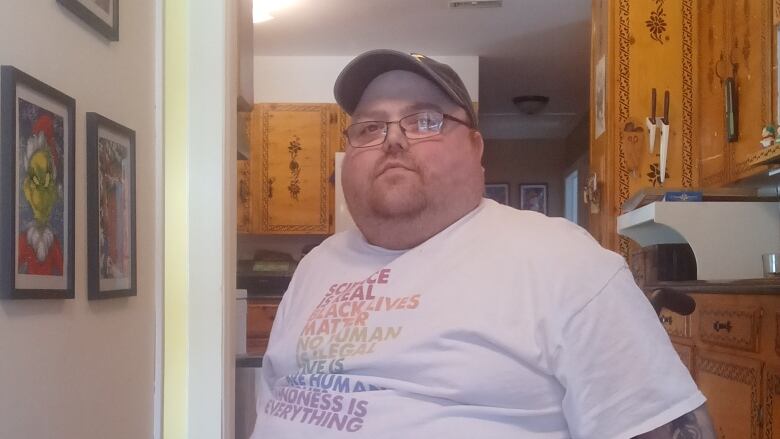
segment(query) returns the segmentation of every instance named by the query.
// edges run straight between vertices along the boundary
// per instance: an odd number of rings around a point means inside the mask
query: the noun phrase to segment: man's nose
[[[387,127],[387,132],[385,140],[382,146],[383,149],[388,152],[392,150],[408,150],[409,146],[408,139],[404,133],[399,123],[395,122],[396,123],[389,123]]]

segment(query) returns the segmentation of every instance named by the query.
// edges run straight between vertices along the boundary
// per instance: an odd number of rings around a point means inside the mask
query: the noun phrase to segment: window
[[[565,181],[565,210],[564,214],[565,218],[575,223],[578,223],[578,172],[576,169],[566,176]]]

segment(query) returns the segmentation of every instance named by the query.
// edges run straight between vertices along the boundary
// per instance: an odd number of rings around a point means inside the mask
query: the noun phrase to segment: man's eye
[[[363,129],[361,131],[362,134],[373,134],[378,132],[382,129],[380,124],[372,123],[368,124],[364,124]]]
[[[426,115],[427,116],[421,116],[417,121],[416,128],[420,131],[437,131],[440,127],[441,123],[438,121]]]

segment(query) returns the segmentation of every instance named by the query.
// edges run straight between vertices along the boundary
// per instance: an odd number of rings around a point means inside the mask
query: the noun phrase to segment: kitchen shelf
[[[780,251],[780,202],[655,202],[618,216],[618,233],[634,240],[642,247],[658,244],[687,243],[691,246],[697,261],[697,280],[717,281],[761,278],[763,274],[761,254]]]

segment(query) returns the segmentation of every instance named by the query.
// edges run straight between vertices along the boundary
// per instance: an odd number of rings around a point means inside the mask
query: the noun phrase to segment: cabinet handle
[[[660,318],[661,323],[671,325],[672,323],[672,316],[665,316],[661,315]]]
[[[725,330],[726,332],[730,333],[732,326],[730,320],[729,320],[724,323],[722,323],[719,321],[715,321],[713,324],[713,328],[716,332],[720,332],[721,329]]]

